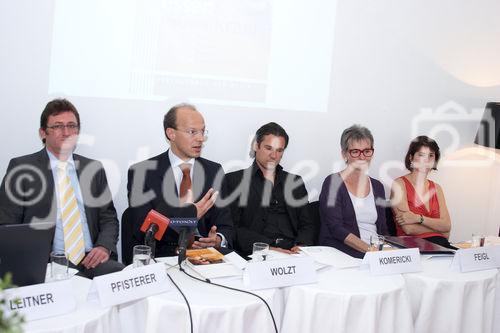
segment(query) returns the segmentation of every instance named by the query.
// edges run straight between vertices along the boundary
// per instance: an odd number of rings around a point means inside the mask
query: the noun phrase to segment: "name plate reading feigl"
[[[407,273],[414,272],[418,272],[422,270],[422,267],[420,259],[420,251],[416,248],[407,249],[367,252],[364,258],[368,260],[370,271],[373,275],[383,275]]]
[[[486,247],[481,247],[465,249],[461,249],[457,250],[453,259],[451,267],[454,271],[466,272],[482,270],[494,269],[500,267],[500,246],[488,246]]]
[[[317,277],[312,258],[306,257],[302,257],[296,258],[275,260],[271,260],[259,262],[249,262],[246,268],[244,278],[245,285],[250,289],[264,289],[297,285],[303,284],[314,283],[317,281]]]
[[[171,287],[170,281],[168,280],[164,263],[156,263],[158,264],[149,265],[137,268],[125,270],[118,272],[97,277],[94,277],[92,290],[96,289],[100,303],[104,307],[116,305],[143,298],[168,291]],[[92,298],[91,294],[88,299]]]
[[[76,301],[72,289],[72,283],[69,279],[63,281],[53,282],[28,286],[24,287],[8,289],[3,291],[2,295],[5,299],[4,310],[9,314],[16,312],[22,315],[27,321],[40,319],[65,314],[74,311],[76,307]]]

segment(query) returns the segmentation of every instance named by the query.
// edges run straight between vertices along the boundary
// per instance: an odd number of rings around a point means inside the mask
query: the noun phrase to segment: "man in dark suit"
[[[52,246],[53,252],[66,253],[72,266],[76,267],[80,273],[88,278],[121,270],[124,266],[112,259],[117,257],[118,222],[110,191],[108,187],[106,175],[101,163],[73,153],[77,143],[80,129],[80,118],[78,112],[72,103],[64,99],[55,99],[47,104],[41,116],[39,134],[45,147],[36,153],[15,158],[11,160],[0,188],[0,223],[9,224],[48,222],[57,222]]]
[[[298,245],[313,245],[314,229],[308,206],[308,194],[301,177],[287,172],[279,165],[289,139],[288,135],[282,127],[275,123],[267,123],[257,130],[252,147],[252,154],[255,159],[253,163],[249,168],[226,174],[226,180],[230,195],[224,199],[231,202],[231,212],[236,231],[235,244],[235,249],[243,255],[251,254],[254,241],[268,243],[273,249],[288,253],[299,252]]]
[[[191,246],[197,248],[213,247],[218,248],[231,247],[233,235],[232,223],[229,208],[215,205],[217,196],[225,192],[224,172],[220,164],[208,160],[200,157],[204,141],[207,133],[204,120],[202,116],[193,105],[184,103],[172,107],[164,117],[164,129],[166,137],[170,144],[170,149],[159,155],[134,165],[129,169],[127,186],[129,203],[128,213],[133,224],[133,238],[130,243],[135,244],[144,243],[144,234],[139,230],[148,212],[153,209],[170,218],[175,217],[198,217],[198,224],[196,234],[198,236]],[[161,241],[156,244],[155,256],[169,256],[176,255],[178,236],[174,230],[168,228]]]

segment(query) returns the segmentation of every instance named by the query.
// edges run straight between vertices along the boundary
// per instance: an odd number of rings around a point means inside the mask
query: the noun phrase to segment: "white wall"
[[[249,139],[259,125],[273,120],[283,125],[292,138],[282,164],[288,169],[299,169],[300,174],[307,175],[307,186],[312,198],[317,198],[324,176],[341,167],[339,141],[341,130],[355,122],[370,127],[374,135],[376,152],[371,171],[372,175],[381,178],[388,187],[392,179],[404,172],[393,167],[388,173],[383,170],[389,165],[400,166],[410,139],[431,129],[435,124],[431,121],[421,125],[418,119],[421,110],[427,108],[435,111],[442,107],[452,112],[482,109],[487,101],[500,101],[500,22],[497,18],[500,2],[493,0],[477,2],[449,0],[441,1],[384,1],[338,0],[336,17],[331,92],[328,113],[292,112],[198,105],[205,117],[210,134],[203,156],[222,163],[228,170],[247,163]],[[0,173],[4,174],[10,157],[30,153],[42,147],[37,134],[40,111],[53,96],[47,95],[54,1],[0,1],[0,143]],[[79,109],[82,119],[82,141],[77,151],[81,154],[105,161],[117,208],[120,213],[126,208],[126,171],[130,163],[164,151],[167,147],[162,131],[162,117],[172,102],[69,97]],[[473,230],[495,234],[499,227],[498,210],[494,205],[500,200],[500,179],[498,163],[486,167],[464,166],[459,168],[442,166],[435,177],[444,188],[453,221],[452,239],[467,239]],[[455,124],[461,141],[448,155],[471,144],[477,128],[477,121],[464,118]],[[445,134],[439,142],[445,148],[450,140]],[[86,142],[86,135],[94,141]]]

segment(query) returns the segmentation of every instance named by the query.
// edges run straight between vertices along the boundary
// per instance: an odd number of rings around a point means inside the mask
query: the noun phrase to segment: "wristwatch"
[[[294,240],[293,240],[286,238],[276,238],[272,244],[269,245],[272,246],[280,248],[289,250],[290,249],[297,244],[296,243]]]
[[[281,243],[285,240],[282,238],[276,238],[272,244],[271,245],[271,246],[276,247],[280,247],[280,243]]]
[[[419,224],[423,224],[424,220],[424,218],[420,213],[420,219]]]

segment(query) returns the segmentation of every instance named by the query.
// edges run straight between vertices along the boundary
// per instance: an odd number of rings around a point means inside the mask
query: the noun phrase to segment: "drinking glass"
[[[380,235],[371,235],[370,238],[370,251],[379,251],[383,250],[383,246],[385,242],[385,237]]]
[[[52,280],[63,280],[69,278],[69,262],[67,257],[65,253],[61,252],[50,252],[50,276]]]
[[[151,247],[146,245],[135,245],[133,249],[133,266],[134,268],[141,267],[147,265],[149,265],[152,251],[151,252]]]
[[[483,247],[485,244],[485,236],[481,234],[472,234],[472,242],[471,247]]]
[[[269,246],[267,243],[257,242],[253,244],[252,261],[256,262],[265,261],[267,258],[269,250]]]

